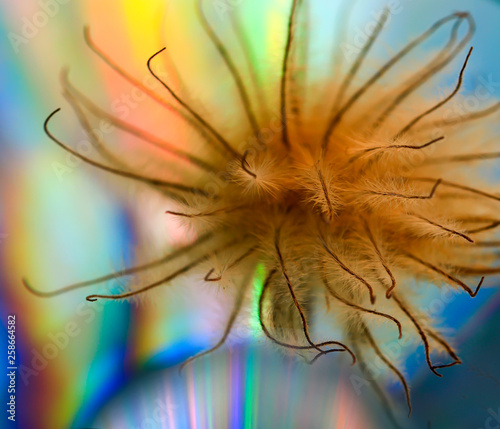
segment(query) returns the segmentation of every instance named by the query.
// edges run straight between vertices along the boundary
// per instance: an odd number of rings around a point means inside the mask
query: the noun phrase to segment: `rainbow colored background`
[[[196,284],[164,293],[156,303],[87,303],[85,290],[46,300],[30,295],[20,281],[26,275],[40,290],[51,290],[82,279],[92,278],[133,263],[134,249],[141,232],[136,223],[151,221],[171,244],[184,239],[175,226],[166,224],[163,218],[141,218],[136,205],[149,212],[160,207],[156,201],[134,200],[130,194],[116,191],[116,184],[91,168],[72,161],[43,134],[42,125],[47,115],[59,106],[67,107],[61,96],[59,73],[62,66],[70,66],[72,80],[98,99],[110,102],[131,94],[131,88],[98,62],[83,45],[82,26],[90,23],[95,40],[140,81],[148,76],[144,61],[167,42],[185,72],[183,79],[206,89],[205,97],[216,97],[219,79],[199,68],[209,60],[198,41],[199,30],[185,12],[182,0],[117,0],[1,1],[0,6],[0,254],[0,324],[1,328],[0,373],[7,367],[5,346],[7,315],[15,314],[19,372],[17,380],[17,424],[9,426],[4,410],[0,414],[0,426],[39,429],[78,428],[323,428],[370,429],[390,427],[375,395],[367,387],[358,395],[352,385],[352,373],[335,357],[309,370],[267,348],[257,329],[232,337],[231,345],[189,367],[182,377],[176,374],[179,362],[216,342],[224,301],[217,303],[217,294],[207,291],[196,298]],[[403,427],[424,429],[430,421],[433,429],[484,428],[490,417],[500,414],[500,295],[494,287],[498,282],[493,278],[474,301],[459,293],[439,312],[443,327],[450,328],[465,364],[449,369],[443,379],[435,379],[422,365],[423,352],[420,348],[408,361],[406,371],[411,382],[415,414]],[[401,0],[402,9],[387,37],[416,32],[458,7],[472,11],[478,23],[474,57],[464,89],[473,90],[477,77],[500,83],[500,5],[492,0],[436,1]],[[266,76],[278,62],[289,1],[277,0],[272,8],[265,0],[220,1],[238,10],[256,48],[254,60],[261,76]],[[137,122],[145,122],[166,135],[184,136],[185,129],[168,129],[168,119],[146,101],[134,111]],[[78,126],[61,116],[52,125],[66,140],[78,142],[84,137]],[[360,23],[384,2],[360,1],[352,19]],[[317,2],[316,14],[335,14],[327,0]],[[388,385],[404,415],[399,384]],[[423,308],[441,295],[430,287]],[[0,383],[0,403],[7,403],[7,391]],[[250,327],[256,325],[255,310],[247,315]],[[150,420],[160,400],[160,419]],[[223,87],[222,107],[229,96]],[[500,98],[500,85],[491,96]],[[209,297],[215,304],[206,306],[204,298]]]

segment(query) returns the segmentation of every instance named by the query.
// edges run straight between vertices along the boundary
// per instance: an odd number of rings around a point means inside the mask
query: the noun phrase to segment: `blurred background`
[[[157,91],[146,69],[147,58],[167,44],[170,54],[160,65],[176,85],[189,87],[189,95],[224,116],[230,108],[235,91],[220,78],[220,62],[210,51],[191,10],[193,4],[179,0],[0,0],[0,320],[1,336],[0,365],[6,369],[7,315],[16,314],[17,380],[17,422],[11,425],[4,410],[0,413],[0,427],[39,428],[353,428],[370,429],[393,427],[371,383],[372,377],[391,394],[392,409],[401,428],[500,428],[500,295],[495,278],[489,278],[486,287],[473,301],[464,294],[448,293],[430,286],[425,287],[421,307],[437,318],[460,352],[464,365],[449,368],[441,380],[425,368],[422,347],[408,357],[402,349],[393,351],[404,365],[412,390],[414,413],[408,420],[400,385],[383,371],[375,371],[370,379],[346,365],[346,359],[329,356],[311,369],[269,347],[259,332],[255,307],[242,317],[227,346],[187,367],[181,376],[177,366],[188,357],[216,343],[221,334],[231,297],[208,288],[197,279],[185,278],[148,299],[125,302],[87,302],[85,289],[49,299],[32,296],[20,281],[26,275],[38,290],[48,291],[134,265],[137,246],[148,248],[151,255],[188,240],[189,233],[164,218],[164,202],[148,189],[132,189],[82,163],[53,144],[43,133],[43,120],[56,108],[63,107],[51,125],[53,132],[74,147],[86,148],[86,137],[61,94],[60,70],[69,66],[71,81],[93,100],[162,137],[182,143],[192,141],[189,129],[173,114],[162,110],[101,62],[84,44],[83,27],[89,24],[94,41],[137,80]],[[500,3],[492,0],[392,0],[391,22],[378,49],[389,53],[442,17],[457,10],[469,10],[479,26],[472,42],[476,51],[467,72],[463,94],[471,94],[483,84],[492,100],[500,98]],[[277,81],[290,1],[206,0],[207,15],[232,47],[235,42],[228,29],[235,15],[247,33],[259,81],[271,88]],[[333,29],[349,23],[348,40],[355,42],[357,33],[382,12],[385,1],[360,0],[352,7],[324,0],[312,2],[311,22],[326,32],[316,31],[309,53],[319,67],[327,61],[336,38],[328,36]],[[135,154],[147,169],[147,159],[135,140],[108,133],[103,124],[100,130],[119,154]],[[102,286],[114,291],[127,287],[115,278]],[[443,85],[456,80],[456,65],[443,75]],[[8,401],[6,377],[2,376],[0,404]],[[438,34],[432,43],[442,43],[448,33]]]

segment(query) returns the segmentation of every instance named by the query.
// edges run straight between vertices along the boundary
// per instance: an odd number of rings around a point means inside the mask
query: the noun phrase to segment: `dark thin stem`
[[[300,315],[302,322],[304,335],[307,341],[314,349],[318,350],[320,356],[331,352],[329,351],[324,351],[320,348],[320,345],[315,344],[311,339],[309,334],[307,322],[305,315],[301,306],[296,296],[289,277],[285,267],[284,260],[281,251],[279,247],[279,243],[280,229],[277,229],[275,237],[275,247],[279,260],[281,267],[282,272],[295,305]],[[343,346],[348,353],[350,353],[353,360],[352,365],[354,365],[356,360],[354,355],[351,350],[344,345],[336,342],[331,342]],[[312,362],[316,361],[315,357]]]
[[[84,26],[84,39],[88,47],[106,64],[114,71],[121,76],[135,87],[139,89],[162,106],[168,110],[180,113],[176,108],[157,95],[155,92],[149,89],[119,66],[108,57],[93,41],[90,34],[90,30],[88,26]]]
[[[104,299],[119,300],[138,295],[162,285],[163,284],[169,282],[182,275],[199,265],[211,257],[232,246],[238,242],[238,240],[232,240],[232,241],[196,259],[185,265],[171,274],[161,279],[139,289],[121,294],[113,295],[103,295],[97,294],[86,296],[87,301],[94,302],[99,298]]]
[[[69,81],[66,72],[63,75],[63,83],[66,89],[71,93],[75,95],[79,102],[91,113],[96,117],[105,119],[118,128],[146,142],[159,149],[172,154],[208,172],[217,172],[216,167],[210,165],[197,157],[177,148],[168,142],[160,139],[147,132],[136,127],[116,117],[102,109],[95,104],[87,97],[73,86]]]
[[[396,293],[394,293],[393,298],[401,310],[406,314],[413,324],[417,330],[421,338],[424,345],[425,355],[427,364],[430,370],[438,377],[442,377],[442,374],[440,374],[436,371],[434,366],[431,360],[430,353],[430,347],[428,339],[424,331],[417,320],[410,311],[405,304],[401,301]]]
[[[426,164],[436,164],[454,162],[467,162],[484,160],[488,160],[500,158],[500,152],[495,152],[491,153],[476,154],[478,153],[470,154],[460,155],[430,159],[426,161]]]
[[[444,186],[462,190],[464,191],[473,193],[496,201],[500,201],[500,197],[496,195],[488,193],[478,189],[459,184],[445,180],[441,180],[441,185]],[[409,179],[411,180],[423,182],[435,182],[437,179],[429,178],[413,178],[413,177]]]
[[[326,157],[330,138],[337,125],[340,123],[344,116],[361,97],[380,79],[396,64],[411,51],[427,39],[443,25],[450,20],[455,18],[455,13],[435,23],[426,31],[408,44],[385,64],[362,86],[357,90],[339,110],[333,119],[332,119],[324,136],[322,146],[322,158]]]
[[[424,217],[417,215],[411,215],[427,223],[445,231],[453,235],[460,237],[464,239],[470,243],[474,243],[474,240],[464,234],[452,229],[444,227],[444,226],[439,224]]]
[[[441,136],[426,143],[421,145],[398,145],[380,146],[366,149],[362,151],[358,154],[352,157],[349,161],[350,164],[355,161],[364,155],[373,151],[382,151],[398,149],[421,150],[435,144],[436,143],[445,139],[445,137]]]
[[[64,81],[65,77],[63,72],[62,81],[63,79],[62,85],[64,89],[63,94],[70,105],[87,135],[92,135],[90,142],[99,154],[112,165],[122,171],[127,170],[129,171],[133,169],[131,165],[116,157],[104,144],[100,139],[93,138],[97,137],[93,131],[89,121],[79,104],[81,100],[71,92],[68,82]],[[187,203],[186,198],[170,190],[163,188],[159,188],[152,184],[146,184],[149,186],[156,192],[167,198],[180,203]]]
[[[246,276],[244,280],[244,284],[238,288],[238,290],[233,308],[230,314],[229,319],[226,324],[224,332],[221,338],[218,343],[209,349],[189,358],[180,366],[179,371],[180,373],[185,367],[185,366],[191,363],[195,360],[207,355],[215,351],[221,347],[226,341],[233,327],[237,317],[242,307],[247,289],[250,282],[250,276]]]
[[[432,338],[443,346],[448,353],[454,360],[454,362],[448,364],[436,365],[435,364],[434,368],[447,368],[452,366],[461,364],[462,362],[450,345],[442,338],[437,334],[431,330],[428,329],[427,332]]]
[[[302,346],[286,343],[279,340],[274,337],[266,326],[264,321],[263,312],[263,307],[267,291],[275,274],[278,270],[273,268],[269,273],[264,282],[261,294],[259,300],[259,322],[264,333],[272,342],[283,347],[296,350],[310,350],[317,347],[309,346]],[[342,347],[342,349],[333,349],[322,352],[315,357],[310,363],[313,363],[317,357],[328,352],[340,352],[347,351],[353,359],[353,365],[356,361],[354,353],[346,346],[342,343],[335,341],[328,341],[317,344],[318,347],[322,347],[330,345],[337,345]]]
[[[152,289],[162,285],[172,280],[194,268],[200,264],[205,261],[212,255],[208,254],[196,259],[183,267],[172,274],[139,289],[121,294],[111,295],[97,294],[93,294],[86,297],[86,300],[90,302],[94,302],[98,299],[120,300],[141,294]]]
[[[197,0],[197,8],[200,21],[206,33],[216,48],[222,58],[228,69],[237,87],[238,92],[250,124],[255,135],[259,136],[259,126],[256,119],[247,90],[240,74],[231,56],[226,48],[216,34],[213,28],[210,24],[203,10],[202,1],[204,0]]]
[[[209,282],[216,281],[220,281],[222,278],[222,276],[219,276],[214,278],[210,277],[213,273],[216,270],[213,268],[211,268],[205,276],[204,279],[204,281]]]
[[[335,214],[329,193],[329,191],[325,181],[320,167],[319,166],[319,161],[316,165],[316,169],[318,176],[319,180],[321,184],[324,196],[328,207],[329,213],[329,221],[332,222]]]
[[[255,247],[250,248],[239,257],[230,264],[227,268],[227,270],[231,269],[238,265],[241,262],[252,254],[257,250],[258,246],[253,246]],[[204,280],[208,282],[216,282],[221,280],[222,279],[222,275],[221,275],[217,277],[210,277],[211,275],[215,270],[213,268],[209,270],[209,271],[205,277]]]
[[[145,94],[164,108],[177,114],[185,120],[202,136],[209,142],[211,141],[207,136],[203,128],[184,112],[175,106],[172,105],[144,85],[138,80],[129,74],[122,68],[108,57],[93,41],[90,35],[90,31],[89,27],[84,27],[84,38],[87,45],[92,51],[95,54],[107,65],[114,71],[135,87]]]
[[[316,363],[318,359],[331,353],[342,351],[347,351],[343,349],[329,349],[319,353],[317,353],[315,357],[311,359],[308,363],[311,365],[315,364]],[[354,353],[352,353],[351,356],[354,356]],[[323,343],[319,344],[317,344],[321,346]],[[351,363],[351,366],[354,365],[354,361],[352,365]]]
[[[396,198],[410,199],[425,200],[432,199],[437,189],[442,182],[442,180],[438,179],[434,185],[431,191],[428,195],[424,196],[418,195],[407,195],[396,193],[389,192],[385,192],[369,191],[369,193],[376,195],[387,196],[398,197]]]
[[[390,369],[399,379],[403,385],[406,396],[407,403],[409,411],[408,417],[411,417],[412,409],[409,388],[405,378],[402,374],[387,358],[381,351],[371,334],[367,326],[363,323],[364,334],[377,355]]]
[[[367,281],[349,269],[327,245],[323,237],[320,236],[319,239],[322,245],[325,250],[340,267],[344,271],[346,272],[364,285],[368,289],[370,297],[370,301],[372,305],[375,303],[375,297],[374,293],[373,288]]]
[[[248,67],[253,86],[253,88],[257,95],[257,99],[261,109],[262,114],[266,116],[268,109],[266,105],[266,98],[263,89],[263,85],[260,81],[255,65],[257,62],[253,55],[248,38],[247,39],[246,34],[242,29],[238,19],[236,13],[231,13],[231,23],[237,39],[240,45]]]
[[[99,284],[109,280],[116,279],[121,277],[133,275],[138,273],[164,264],[185,254],[190,252],[200,245],[204,243],[214,236],[214,233],[210,232],[203,235],[193,243],[175,250],[159,259],[149,262],[145,264],[126,269],[90,280],[73,284],[50,292],[45,292],[33,289],[27,280],[23,278],[23,283],[27,289],[35,295],[40,297],[47,298],[56,296],[78,289]]]
[[[153,77],[163,86],[180,105],[184,108],[206,129],[219,141],[226,151],[234,157],[240,160],[241,155],[212,127],[202,116],[191,108],[184,100],[179,97],[175,91],[154,72],[151,66],[152,61],[160,54],[166,50],[166,46],[159,51],[154,54],[148,59],[147,64],[148,69]]]
[[[282,138],[282,142],[286,149],[290,150],[291,147],[289,137],[287,117],[287,102],[286,98],[289,62],[290,53],[293,42],[294,34],[294,28],[296,16],[296,12],[299,0],[292,0],[292,5],[288,23],[287,42],[286,40],[285,52],[283,60],[280,90],[281,110],[281,120],[283,125]]]
[[[432,270],[433,271],[438,273],[453,283],[456,284],[466,291],[471,297],[475,297],[484,281],[485,277],[483,276],[477,286],[475,292],[467,285],[465,283],[446,272],[434,265],[419,258],[414,255],[409,253],[403,252],[406,256],[424,266]]]
[[[58,108],[47,117],[44,124],[44,130],[48,137],[55,143],[62,148],[76,157],[89,164],[100,169],[116,175],[134,180],[155,186],[160,186],[191,194],[199,195],[209,197],[207,193],[201,189],[163,180],[151,178],[120,170],[104,165],[82,155],[75,150],[64,144],[51,133],[48,128],[48,125],[53,116],[62,109]]]
[[[365,218],[364,222],[365,230],[369,239],[373,246],[381,264],[389,277],[391,281],[391,286],[387,289],[386,293],[386,297],[388,300],[391,296],[393,291],[396,287],[396,280],[393,274],[389,268],[377,244],[369,225],[368,221]]]
[[[464,124],[464,123],[484,118],[500,110],[500,103],[496,103],[488,108],[482,110],[478,112],[472,113],[468,115],[460,116],[445,120],[437,121],[431,123],[424,128],[431,128],[452,126],[458,124]]]
[[[471,47],[467,55],[461,70],[459,74],[459,78],[455,88],[447,97],[426,111],[416,117],[409,123],[398,132],[394,138],[396,140],[407,133],[419,122],[424,118],[429,115],[436,111],[443,106],[449,102],[459,91],[462,85],[464,73],[473,50],[473,47]]]
[[[475,23],[471,16],[468,12],[458,12],[445,19],[450,19],[458,18],[453,27],[449,41],[445,47],[440,51],[429,65],[427,69],[420,70],[416,76],[405,88],[383,112],[376,120],[373,125],[374,130],[378,129],[390,115],[403,101],[432,77],[438,73],[452,61],[469,42],[475,31]],[[469,25],[469,30],[458,45],[443,59],[443,56],[449,51],[456,41],[458,31],[461,24],[466,19]]]
[[[331,117],[329,123],[331,123],[336,110],[341,103],[352,82],[377,38],[380,34],[385,24],[386,24],[389,13],[389,9],[386,7],[376,27],[363,47],[346,75],[338,93],[331,113]]]
[[[321,353],[324,351],[318,347],[312,340],[309,334],[307,321],[303,310],[297,298],[293,288],[292,284],[285,267],[284,259],[281,252],[279,245],[280,235],[280,229],[277,229],[275,236],[275,248],[280,264],[282,273],[285,279],[291,296],[295,306],[299,313],[302,322],[304,334],[306,339],[309,344]]]
[[[243,156],[241,160],[241,166],[244,171],[248,174],[255,179],[257,178],[257,175],[249,169],[249,165],[248,164],[247,159],[249,152],[250,151],[246,150],[243,155]]]
[[[326,289],[330,295],[347,306],[363,312],[379,316],[390,320],[395,323],[398,329],[399,339],[403,338],[402,337],[402,328],[401,323],[397,319],[390,315],[385,313],[378,312],[378,311],[365,308],[347,300],[335,292],[329,283],[326,277],[323,276],[322,280]]]

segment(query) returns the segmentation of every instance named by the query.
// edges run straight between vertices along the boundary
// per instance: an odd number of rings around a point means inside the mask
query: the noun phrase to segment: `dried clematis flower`
[[[441,377],[440,369],[461,363],[457,353],[433,326],[433,320],[415,307],[409,285],[412,279],[458,288],[475,298],[486,276],[499,273],[492,255],[484,250],[499,245],[488,237],[500,224],[497,214],[499,198],[480,177],[478,162],[499,157],[498,153],[455,153],[459,140],[485,139],[487,120],[500,109],[497,103],[471,115],[440,117],[444,107],[455,102],[473,54],[469,43],[476,25],[468,12],[457,12],[438,20],[385,61],[373,57],[373,51],[388,22],[389,10],[384,11],[366,42],[344,72],[332,75],[328,82],[312,82],[299,76],[310,64],[299,54],[307,48],[308,21],[304,17],[310,2],[291,1],[278,88],[269,98],[278,101],[277,116],[261,106],[268,100],[257,100],[237,61],[206,16],[201,1],[197,3],[199,21],[229,74],[245,115],[235,115],[228,138],[219,128],[213,111],[201,113],[155,70],[156,61],[167,54],[166,47],[151,56],[147,64],[150,74],[161,84],[166,94],[155,93],[128,74],[94,43],[87,28],[84,35],[90,48],[116,72],[155,101],[178,113],[201,137],[209,150],[192,152],[156,138],[144,130],[104,111],[70,84],[66,73],[62,77],[65,94],[80,122],[104,160],[100,162],[82,155],[54,135],[50,125],[59,108],[45,122],[45,132],[56,144],[95,167],[130,180],[140,182],[158,191],[172,203],[166,214],[192,228],[197,239],[174,252],[135,267],[51,292],[37,292],[25,281],[27,288],[44,297],[104,282],[111,278],[144,273],[161,267],[165,275],[120,294],[90,294],[87,301],[128,299],[164,285],[191,271],[207,282],[234,289],[235,297],[221,340],[212,348],[186,362],[210,352],[225,343],[239,313],[250,303],[249,287],[258,270],[265,273],[258,302],[260,324],[265,337],[282,348],[298,351],[311,362],[333,352],[350,355],[352,362],[364,361],[366,353],[375,353],[402,383],[411,413],[410,393],[405,377],[378,345],[375,321],[387,322],[398,337],[423,342],[427,364],[431,372]],[[166,151],[187,171],[182,180],[166,180],[164,168],[155,176],[118,157],[92,129],[89,114],[112,122],[116,127]],[[344,335],[341,339],[318,340],[310,327],[316,307],[311,298],[324,296],[326,308],[342,322]],[[413,72],[403,65],[410,54],[443,28],[451,28],[448,42]],[[439,102],[423,95],[424,87],[456,59],[462,61],[456,71],[456,83]],[[432,353],[445,353],[449,359],[447,363],[436,363]],[[187,262],[169,270],[169,262],[187,256]],[[219,263],[207,271],[200,272],[215,256]],[[239,37],[242,51],[249,57],[245,37]],[[321,100],[309,99],[322,86]],[[266,96],[266,90],[258,86],[252,89]],[[236,26],[239,36],[243,36],[243,28]]]

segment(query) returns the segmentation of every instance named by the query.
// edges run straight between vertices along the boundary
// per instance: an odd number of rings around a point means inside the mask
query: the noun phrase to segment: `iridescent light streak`
[[[199,414],[200,407],[197,406],[196,393],[195,384],[194,369],[193,365],[187,369],[187,384],[188,398],[189,420],[189,425],[194,429],[198,428],[197,422]]]
[[[113,427],[127,410],[128,427],[136,427],[156,415],[155,408],[163,410],[158,416],[157,426],[168,428],[254,428],[269,427],[285,429],[311,427],[330,427],[336,429],[372,429],[372,425],[368,420],[357,395],[353,391],[348,381],[334,368],[325,366],[319,372],[309,366],[299,365],[290,358],[284,358],[265,348],[234,348],[230,350],[222,350],[196,361],[179,377],[176,368],[159,372],[142,378],[141,382],[130,387],[103,409],[99,417],[93,424],[98,428],[106,420],[108,427]]]

